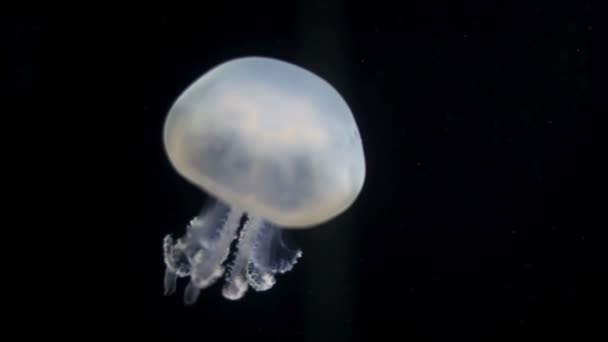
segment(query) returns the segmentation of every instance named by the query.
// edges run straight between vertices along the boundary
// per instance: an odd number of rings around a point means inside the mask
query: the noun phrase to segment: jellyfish
[[[209,199],[198,215],[191,220],[184,235],[176,240],[170,233],[165,237],[163,245],[165,266],[164,292],[167,296],[175,292],[178,277],[190,278],[183,294],[186,305],[195,303],[201,291],[225,277],[221,295],[230,300],[239,300],[249,288],[259,291],[269,290],[275,283],[277,275],[290,271],[303,253],[287,241],[283,233],[290,229],[300,229],[316,227],[347,210],[362,191],[365,175],[365,164],[363,148],[357,125],[347,103],[331,85],[315,74],[291,63],[267,57],[242,57],[225,62],[213,68],[192,83],[174,102],[164,124],[164,147],[170,163],[179,175],[208,195]]]

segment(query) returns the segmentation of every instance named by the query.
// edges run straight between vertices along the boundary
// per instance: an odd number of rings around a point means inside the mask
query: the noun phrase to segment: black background
[[[203,4],[177,14],[143,15],[135,20],[120,20],[126,30],[109,29],[113,37],[120,37],[121,45],[79,66],[113,69],[123,57],[130,63],[120,78],[108,80],[104,98],[114,98],[113,90],[127,88],[132,108],[113,112],[143,134],[126,135],[125,151],[133,155],[129,178],[118,186],[136,197],[127,199],[114,192],[115,201],[126,200],[135,223],[127,226],[114,217],[114,235],[133,237],[122,258],[128,275],[111,288],[126,298],[98,321],[112,330],[113,322],[129,309],[129,322],[121,327],[133,333],[177,340],[344,341],[442,340],[468,336],[515,340],[527,337],[572,336],[582,340],[595,316],[590,310],[594,252],[594,224],[586,213],[584,180],[583,125],[591,94],[591,3],[585,1],[501,6],[491,3],[432,2],[395,5],[375,2],[357,4],[344,1],[305,1],[279,5]],[[252,55],[274,57],[300,65],[327,80],[345,97],[359,126],[366,157],[367,178],[359,198],[348,211],[320,227],[293,234],[305,254],[293,271],[279,278],[273,290],[260,293],[249,291],[242,300],[233,302],[223,299],[218,285],[204,291],[196,305],[185,308],[180,296],[162,296],[162,239],[167,233],[181,234],[188,221],[197,213],[207,197],[175,173],[164,154],[161,137],[163,121],[173,101],[190,83],[212,67],[233,58]],[[56,35],[44,31],[55,26],[52,19],[11,19],[20,37],[13,41],[12,72],[18,96],[40,95],[42,87],[35,82],[41,73],[60,74],[49,61]],[[113,27],[110,17],[95,34],[112,47],[102,27]],[[43,106],[37,102],[26,104],[26,110]]]
[[[145,54],[143,92],[144,108],[145,217],[137,263],[147,301],[145,318],[161,330],[174,331],[176,338],[329,341],[419,339],[467,333],[495,338],[585,332],[585,287],[588,275],[586,230],[572,201],[577,189],[570,181],[580,141],[577,129],[590,93],[590,11],[589,4],[507,7],[438,4],[425,6],[349,5],[327,1],[315,1],[277,8],[237,12],[227,8],[202,15],[150,17],[143,28]],[[314,230],[297,232],[296,238],[305,255],[295,269],[281,278],[269,293],[249,293],[242,301],[230,302],[221,298],[219,285],[205,291],[195,307],[183,307],[180,296],[161,298],[162,265],[159,245],[165,233],[181,233],[188,220],[197,212],[205,196],[181,179],[169,166],[161,144],[161,126],[171,101],[193,80],[218,63],[246,55],[270,56],[296,63],[320,75],[336,87],[350,105],[361,130],[368,170],[365,186],[357,202],[345,214]]]

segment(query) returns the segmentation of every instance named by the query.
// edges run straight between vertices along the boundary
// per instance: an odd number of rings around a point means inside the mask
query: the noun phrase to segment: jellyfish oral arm
[[[228,208],[217,201],[192,220],[187,229],[186,235],[175,242],[171,236],[165,237],[164,250],[166,268],[165,275],[165,294],[169,295],[175,291],[177,277],[190,277],[190,282],[186,288],[184,301],[189,304],[193,303],[198,296],[198,291],[213,285],[224,273],[224,262],[229,255],[230,245],[236,236],[243,212],[238,210]]]
[[[228,272],[226,285],[223,290],[223,297],[233,300],[239,299],[244,295],[249,285],[257,291],[266,291],[276,283],[275,274],[289,272],[303,253],[298,249],[288,247],[283,240],[282,229],[260,218],[250,216],[242,230],[239,238],[237,254]]]
[[[241,299],[250,286],[257,291],[264,291],[269,289],[276,283],[275,274],[289,272],[302,254],[300,250],[288,246],[283,238],[283,229],[255,216],[250,216],[238,235],[240,219],[245,214],[239,210],[230,208],[217,201],[208,209],[192,220],[185,235],[176,241],[170,236],[166,237],[164,243],[165,262],[166,266],[164,286],[166,295],[174,294],[176,287],[177,279],[181,277],[191,277],[184,291],[184,303],[193,304],[197,299],[201,290],[213,285],[225,273],[226,282],[222,291],[224,297],[231,300]],[[224,265],[230,253],[230,244],[239,235],[235,254],[226,274]]]
[[[255,248],[255,239],[261,224],[260,219],[255,219],[247,221],[241,232],[238,243],[238,250],[235,258],[227,273],[227,282],[222,291],[223,296],[228,299],[235,300],[241,298],[247,290],[248,286],[247,271],[249,260]],[[268,283],[270,288],[274,283],[274,278],[271,274]]]

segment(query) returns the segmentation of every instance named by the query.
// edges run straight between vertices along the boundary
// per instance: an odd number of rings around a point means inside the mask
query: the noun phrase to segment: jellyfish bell
[[[164,289],[168,294],[174,291],[176,277],[190,276],[190,282],[184,294],[186,302],[195,302],[199,290],[209,286],[226,273],[223,295],[231,300],[241,298],[249,286],[259,291],[270,289],[275,280],[274,274],[288,272],[302,253],[286,246],[282,241],[281,228],[311,228],[331,219],[350,207],[361,191],[365,176],[364,154],[357,126],[349,107],[337,91],[328,83],[316,75],[298,66],[271,58],[247,57],[229,61],[216,67],[198,79],[180,95],[171,108],[164,125],[164,143],[169,160],[178,173],[215,199],[214,204],[207,207],[189,225],[185,236],[175,242],[169,235],[165,240],[165,259],[167,266]],[[238,235],[237,253],[227,271],[223,265],[229,253],[230,242]],[[240,219],[245,213],[249,219],[238,232]]]
[[[172,163],[183,176],[217,198],[286,227],[309,227],[330,219],[349,207],[362,188],[365,172],[362,146],[357,127],[349,107],[333,87],[317,76],[295,65],[267,58],[251,57],[234,60],[220,65],[201,77],[178,98],[167,117],[164,133],[165,148]]]

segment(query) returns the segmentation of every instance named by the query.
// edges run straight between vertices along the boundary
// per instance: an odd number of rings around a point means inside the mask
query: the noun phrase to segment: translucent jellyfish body
[[[282,235],[283,230],[314,227],[340,214],[352,204],[362,189],[365,176],[364,154],[357,125],[347,104],[335,89],[320,77],[295,65],[269,58],[247,57],[220,64],[198,79],[178,97],[170,111],[164,126],[164,145],[170,161],[179,174],[211,196],[213,200],[190,223],[184,236],[176,240],[169,235],[164,240],[165,264],[165,293],[175,292],[177,277],[189,277],[190,281],[184,292],[185,303],[195,303],[200,291],[225,276],[223,296],[233,300],[241,298],[250,286],[259,292],[271,288],[275,282],[275,275],[289,271],[301,255],[301,251],[286,244]],[[229,258],[231,242],[238,237],[233,257]],[[246,222],[239,228],[244,217]]]

